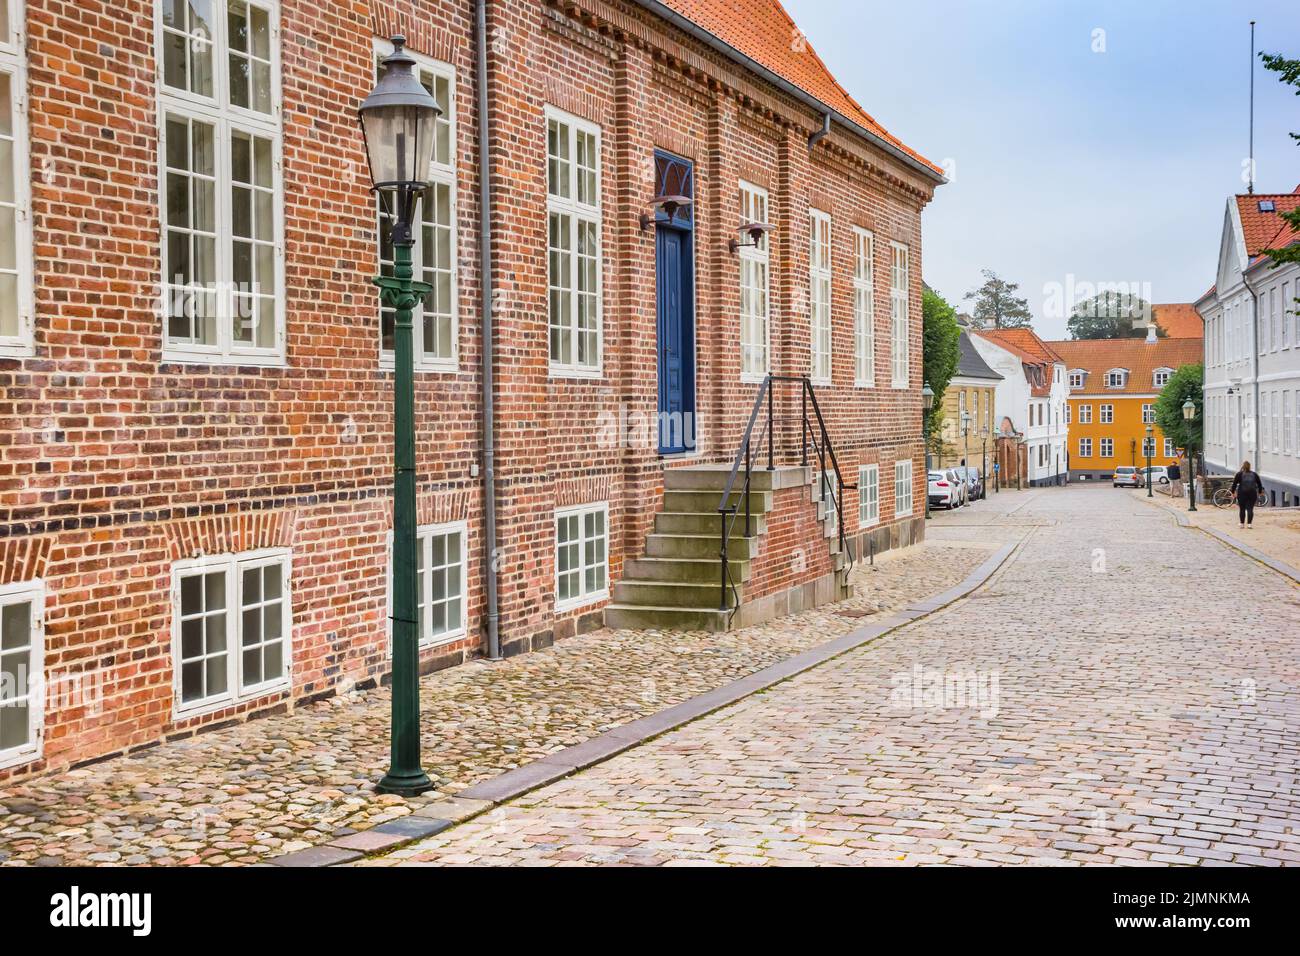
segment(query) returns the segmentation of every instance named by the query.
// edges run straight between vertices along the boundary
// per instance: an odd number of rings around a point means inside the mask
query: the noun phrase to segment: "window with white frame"
[[[1079,453],[1080,457],[1091,457],[1092,453],[1092,438],[1079,438]]]
[[[1078,407],[1080,424],[1090,424],[1092,421],[1092,408],[1091,404],[1080,404]]]
[[[811,209],[809,213],[810,237],[810,259],[809,268],[810,296],[811,378],[817,382],[828,382],[832,379],[831,250],[831,216],[822,210]]]
[[[859,527],[866,527],[877,523],[880,517],[879,506],[879,466],[875,464],[860,466],[858,487],[859,493]]]
[[[1283,453],[1290,455],[1296,447],[1295,441],[1296,413],[1297,409],[1293,403],[1293,392],[1287,389],[1283,394],[1283,410],[1284,424]]]
[[[1105,382],[1107,388],[1120,388],[1124,387],[1127,372],[1123,370],[1111,370],[1106,373]]]
[[[1106,424],[1113,423],[1114,417],[1114,408],[1113,404],[1108,404],[1104,403],[1100,405],[1100,423]]]
[[[466,634],[465,594],[467,574],[466,534],[467,526],[463,521],[449,524],[420,526],[417,530],[417,629],[421,646],[431,646],[449,642]],[[389,632],[391,637],[392,578],[390,566],[388,578],[390,617]],[[391,531],[388,537],[390,554],[392,539]]]
[[[910,377],[909,356],[909,294],[910,280],[908,247],[900,243],[891,242],[891,263],[890,278],[892,387],[903,388],[908,386]]]
[[[608,505],[603,503],[559,510],[555,516],[556,554],[556,610],[562,610],[598,601],[608,596]]]
[[[895,484],[895,517],[901,517],[912,514],[913,509],[913,464],[911,460],[896,461],[894,474]]]
[[[1152,424],[1155,422],[1154,403],[1144,403],[1142,406],[1142,424]]]
[[[211,709],[289,688],[291,611],[290,590],[291,556],[286,549],[271,549],[226,555],[210,556],[176,563],[173,567],[173,662],[178,714]]]
[[[1143,439],[1141,455],[1144,457],[1154,457],[1156,453],[1155,439],[1144,437]]]
[[[23,7],[8,0],[0,0],[0,356],[25,356],[33,353],[32,243],[30,209],[30,178],[27,125],[26,64],[22,41],[21,19],[16,14]]]
[[[433,149],[428,175],[429,188],[422,193],[417,212],[419,222],[412,225],[414,279],[430,284],[432,290],[420,300],[412,314],[415,368],[419,369],[456,370],[458,353],[458,323],[456,133],[455,75],[452,67],[408,51],[416,61],[419,81],[437,102],[442,112],[436,119]],[[392,221],[381,201],[377,200],[380,274],[393,276],[395,249],[392,240]],[[385,368],[392,364],[396,309],[380,304],[380,358]],[[391,41],[375,39],[376,63],[392,52]]]
[[[751,244],[745,239],[738,250],[740,273],[741,376],[743,381],[760,381],[769,371],[770,340],[769,249],[768,237],[764,234]],[[766,223],[768,214],[768,192],[759,186],[741,180],[739,184],[741,224]]]
[[[1111,438],[1102,438],[1100,441],[1100,456],[1103,458],[1114,458],[1114,440]]]
[[[0,585],[0,767],[27,762],[39,756],[41,747],[41,730],[44,713],[43,607],[44,587],[40,580]]]
[[[1069,388],[1074,389],[1082,388],[1084,385],[1085,372],[1077,370],[1073,370],[1069,373],[1068,382]]]
[[[163,355],[165,360],[282,365],[284,358],[283,248],[278,0],[161,0],[157,23],[161,127],[160,146],[164,322]]]
[[[855,385],[865,387],[875,386],[874,247],[874,237],[872,233],[856,226],[853,231],[854,241],[853,304],[854,316]]]
[[[1176,456],[1176,450],[1172,438],[1164,437],[1163,442],[1164,456],[1168,458]]]
[[[823,519],[829,519],[833,524],[838,524],[838,503],[842,494],[837,482],[837,474],[833,471],[828,470],[823,472],[814,472],[813,496],[815,500],[824,502]]]
[[[601,373],[602,342],[601,135],[599,126],[547,106],[546,114],[548,243],[549,356],[552,374],[590,376]]]
[[[1167,384],[1172,373],[1172,369],[1162,368],[1155,370],[1153,379],[1155,387],[1162,388]]]
[[[1282,421],[1281,392],[1274,391],[1271,395],[1272,423],[1272,446],[1275,453],[1280,452],[1282,445]]]
[[[1063,404],[1063,422],[1067,425],[1071,424],[1072,420],[1072,407],[1068,402]]]

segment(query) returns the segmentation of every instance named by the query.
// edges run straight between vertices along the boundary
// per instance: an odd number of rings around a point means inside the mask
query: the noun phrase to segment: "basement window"
[[[449,524],[424,526],[417,529],[417,614],[420,647],[435,646],[449,642],[465,635],[466,532],[468,527],[464,521]],[[391,570],[392,536],[390,531],[387,541],[390,564],[388,578],[389,633],[391,654],[392,577]]]
[[[608,504],[602,503],[560,510],[555,515],[556,611],[569,610],[608,598]]]
[[[0,586],[0,767],[29,762],[40,756],[43,712],[43,582],[36,580]]]

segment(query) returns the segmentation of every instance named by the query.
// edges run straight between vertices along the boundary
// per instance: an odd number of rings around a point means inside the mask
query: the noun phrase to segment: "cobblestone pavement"
[[[370,864],[884,864],[1177,864],[1278,865],[1300,863],[1300,591],[1288,581],[1122,492],[1078,486],[1045,490],[1003,505],[1008,514],[1039,523],[1014,557],[978,592],[938,613],[715,714]],[[981,520],[974,510],[952,522]]]
[[[1253,525],[1249,530],[1241,529],[1238,522],[1239,514],[1235,505],[1220,510],[1211,503],[1198,500],[1196,513],[1187,512],[1187,498],[1171,498],[1158,492],[1148,499],[1145,491],[1130,491],[1129,494],[1172,511],[1177,511],[1193,526],[1209,528],[1228,535],[1236,540],[1294,568],[1300,568],[1300,508],[1275,506],[1256,509]]]
[[[970,573],[996,545],[944,532],[946,542],[882,556],[874,568],[860,564],[854,576],[863,597],[724,635],[601,630],[562,642],[548,650],[493,664],[477,662],[428,676],[422,680],[422,725],[426,767],[438,790],[412,802],[373,792],[386,764],[390,697],[387,689],[343,695],[284,716],[257,720],[84,768],[0,788],[0,865],[254,863],[402,816],[485,779],[736,679],[861,626],[864,620],[952,587]]]

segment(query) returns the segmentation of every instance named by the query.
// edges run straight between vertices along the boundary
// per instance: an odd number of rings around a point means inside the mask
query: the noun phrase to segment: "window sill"
[[[175,364],[193,366],[220,367],[230,367],[289,368],[287,361],[282,354],[262,355],[235,353],[201,352],[179,352],[164,348],[160,364]]]
[[[0,752],[0,769],[7,769],[13,767],[36,762],[42,758],[43,754],[42,742],[38,740],[35,744],[23,746]]]
[[[173,723],[201,717],[227,709],[243,706],[264,697],[280,694],[287,694],[291,688],[291,681],[287,678],[279,681],[256,686],[236,696],[227,696],[220,698],[213,698],[182,705],[174,695],[172,718]]]
[[[769,373],[766,372],[762,373],[742,373],[739,380],[743,384],[762,385]]]
[[[28,358],[35,355],[35,350],[32,344],[24,343],[8,342],[10,343],[0,343],[0,358]]]
[[[548,377],[556,379],[597,380],[602,379],[604,375],[602,367],[587,368],[583,367],[567,366],[551,364],[548,368]]]
[[[446,360],[415,362],[412,370],[417,373],[448,374],[456,374],[460,372],[458,358]],[[395,373],[395,361],[390,357],[381,358],[378,367],[382,373]]]
[[[855,380],[854,384],[854,388],[860,388],[867,389],[876,387],[876,384],[874,380]]]
[[[557,601],[552,612],[557,615],[583,609],[610,600],[610,589],[605,590],[561,603]]]

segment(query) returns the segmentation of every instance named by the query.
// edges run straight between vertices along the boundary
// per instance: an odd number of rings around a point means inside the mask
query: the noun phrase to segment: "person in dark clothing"
[[[1252,527],[1255,506],[1260,496],[1266,492],[1257,473],[1252,470],[1250,462],[1245,460],[1233,479],[1231,489],[1239,508],[1239,520],[1243,529]]]

